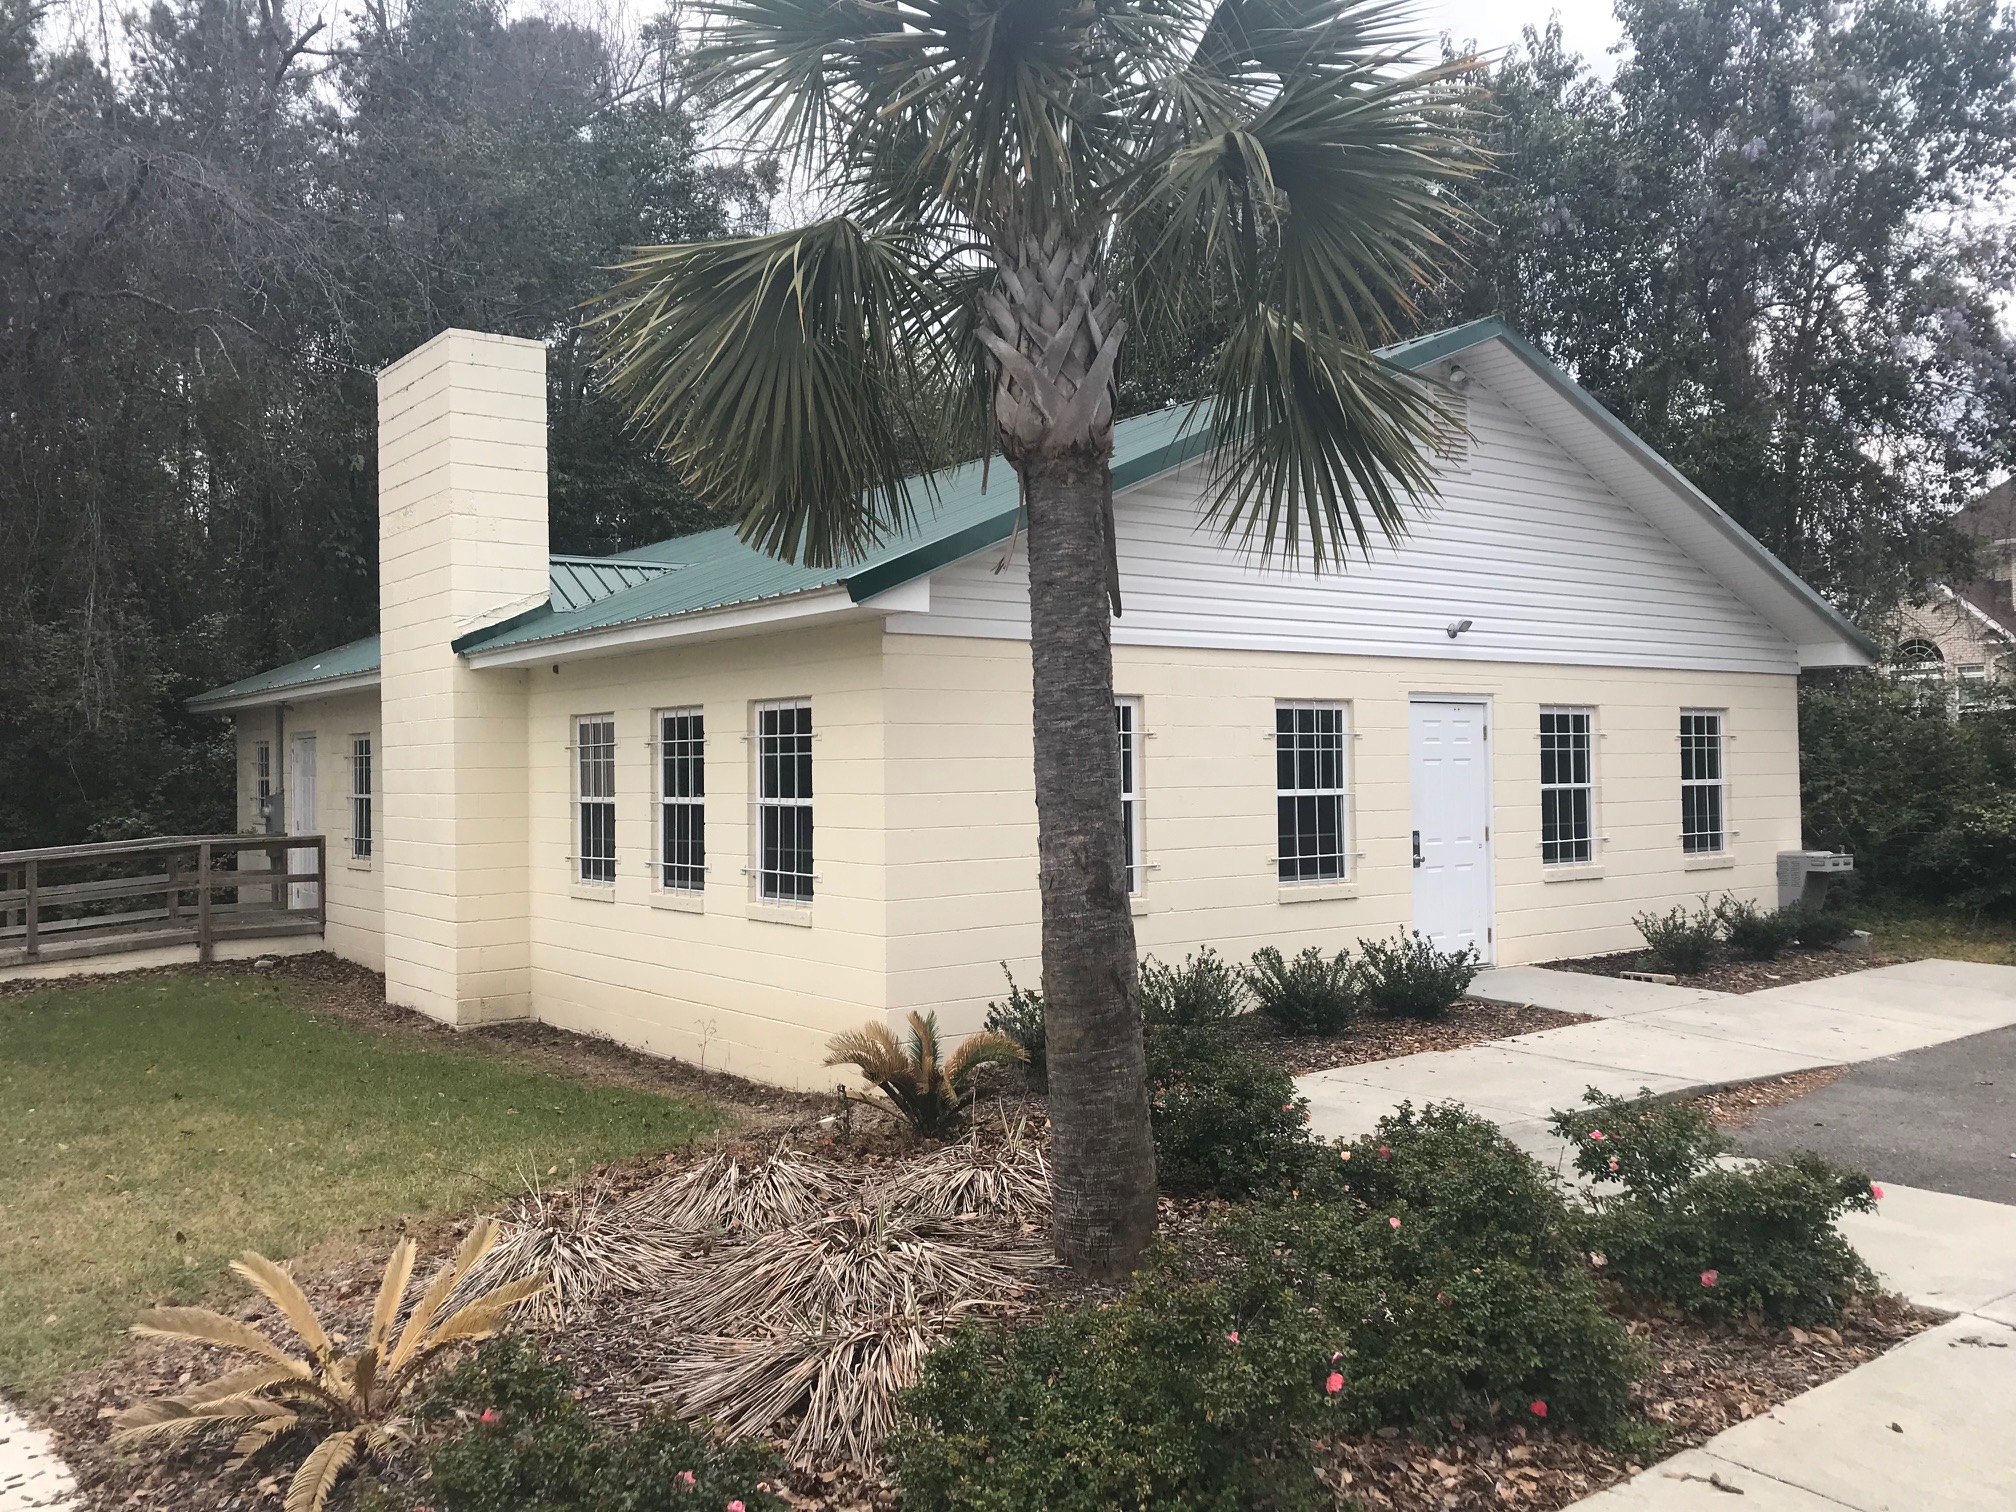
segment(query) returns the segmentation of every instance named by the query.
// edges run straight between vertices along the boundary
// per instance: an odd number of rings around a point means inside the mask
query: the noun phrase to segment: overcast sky
[[[1614,61],[1607,52],[1620,35],[1609,0],[1416,0],[1424,32],[1447,32],[1456,44],[1474,41],[1481,51],[1492,52],[1519,44],[1523,27],[1543,28],[1551,15],[1559,13],[1568,50],[1579,53],[1605,76],[1614,70]]]

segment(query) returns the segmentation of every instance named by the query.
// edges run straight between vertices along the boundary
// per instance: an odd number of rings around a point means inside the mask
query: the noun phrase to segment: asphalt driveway
[[[2016,1205],[2016,1026],[1858,1064],[1831,1085],[1762,1113],[1735,1137],[1740,1154],[1780,1157],[1798,1149],[1813,1149],[1838,1163],[1867,1169],[1872,1179]]]

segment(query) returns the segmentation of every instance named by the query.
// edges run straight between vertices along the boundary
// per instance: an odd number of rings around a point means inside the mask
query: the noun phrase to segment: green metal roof
[[[983,466],[977,462],[937,472],[913,490],[917,515],[911,525],[848,564],[815,568],[779,560],[747,545],[726,527],[663,541],[608,558],[552,557],[550,602],[455,639],[456,652],[487,651],[842,586],[858,603],[1009,538],[1020,516],[1015,475],[1004,463],[992,467],[983,492]],[[1379,354],[1397,366],[1414,371],[1487,341],[1502,340],[1628,448],[1648,459],[1801,599],[1820,609],[1856,643],[1865,639],[1842,617],[1499,317],[1489,317],[1384,347]],[[1208,417],[1200,408],[1171,407],[1116,424],[1112,468],[1114,489],[1125,489],[1204,454],[1213,442]],[[377,638],[373,637],[198,695],[189,706],[200,709],[278,693],[305,691],[327,681],[377,672]]]
[[[375,674],[379,671],[379,637],[373,635],[268,671],[205,692],[188,700],[188,707],[195,710],[259,699],[260,695],[305,691],[324,684]]]

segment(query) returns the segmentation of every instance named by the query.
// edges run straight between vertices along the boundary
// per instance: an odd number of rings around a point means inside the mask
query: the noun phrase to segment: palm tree
[[[1153,1234],[1155,1185],[1121,820],[1109,624],[1120,607],[1110,506],[1115,367],[1129,338],[1169,348],[1215,338],[1210,391],[1191,419],[1209,427],[1216,451],[1203,518],[1248,550],[1326,565],[1401,525],[1403,503],[1430,490],[1429,457],[1451,423],[1434,390],[1371,353],[1411,290],[1432,277],[1458,218],[1450,190],[1474,165],[1453,65],[1417,68],[1390,0],[813,0],[703,0],[710,36],[695,61],[729,117],[794,158],[839,208],[820,220],[770,235],[635,250],[601,315],[608,377],[646,435],[763,550],[816,563],[843,562],[913,519],[911,471],[919,456],[999,449],[1019,478],[1027,529],[1043,955],[1058,1252],[1092,1274],[1123,1271]]]

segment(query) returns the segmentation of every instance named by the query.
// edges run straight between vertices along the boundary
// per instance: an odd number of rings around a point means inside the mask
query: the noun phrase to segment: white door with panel
[[[296,735],[291,742],[285,812],[289,834],[308,835],[318,832],[318,816],[316,772],[317,743],[315,735]],[[312,910],[316,908],[318,883],[289,884],[287,907],[291,910]],[[316,851],[311,847],[297,847],[288,851],[288,871],[297,874],[313,874],[316,869]]]
[[[1484,701],[1417,699],[1410,702],[1410,751],[1414,928],[1444,951],[1474,946],[1484,961],[1494,960],[1491,779],[1489,755],[1489,706]]]

